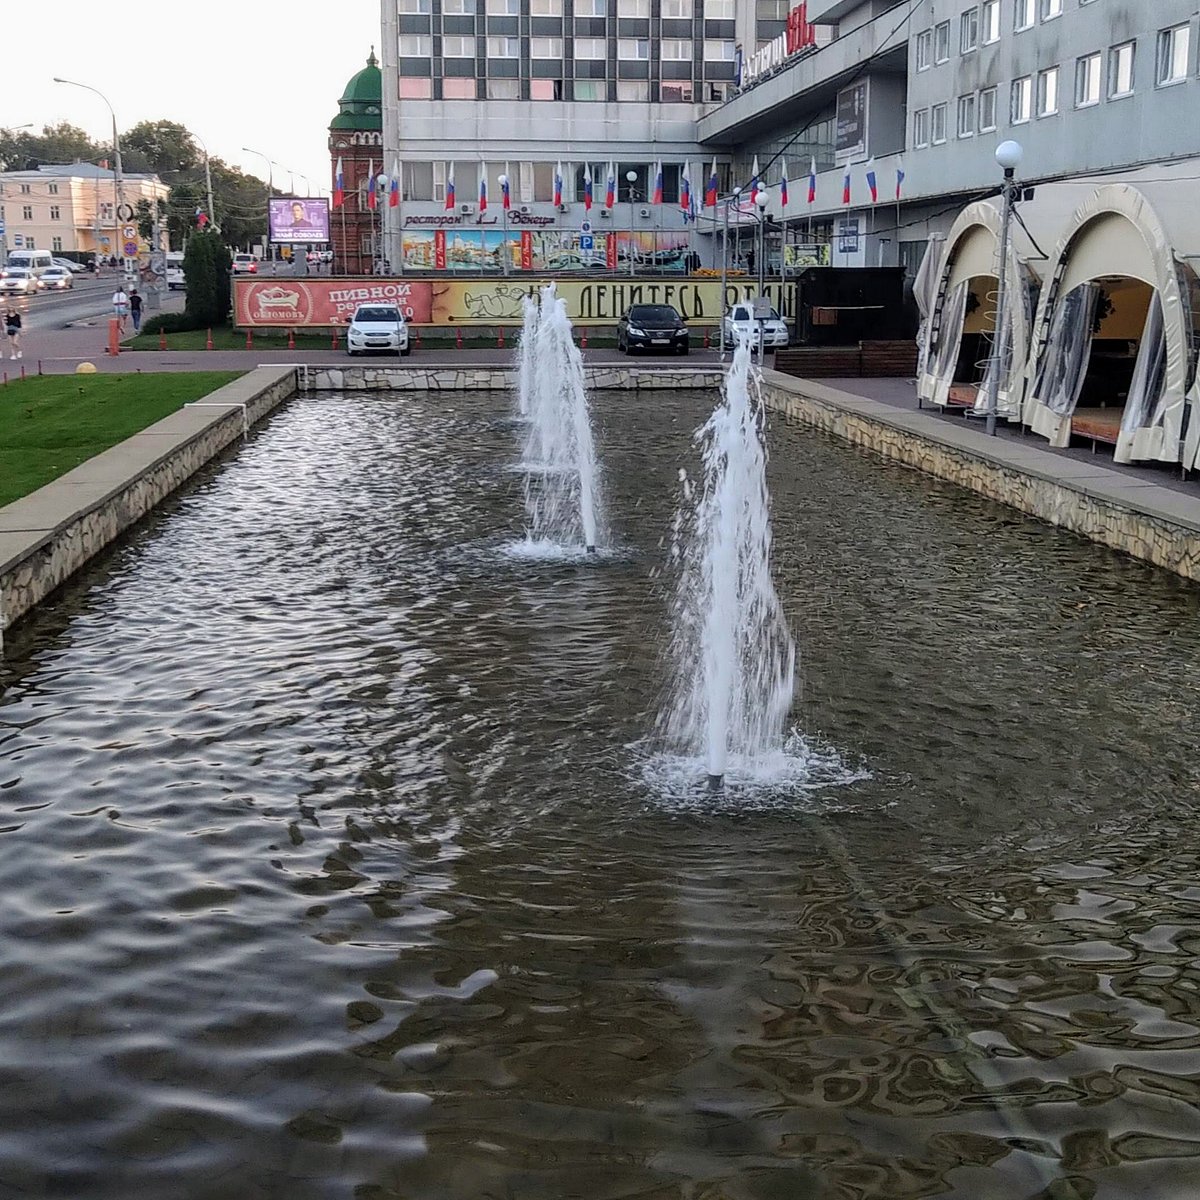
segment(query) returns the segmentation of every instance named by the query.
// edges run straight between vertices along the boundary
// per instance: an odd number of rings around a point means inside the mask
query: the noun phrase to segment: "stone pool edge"
[[[766,370],[763,384],[764,402],[770,410],[895,462],[948,482],[1193,581],[1200,581],[1200,501],[1156,484],[1055,455],[1030,444],[990,438],[978,429],[935,423],[928,413],[906,411],[811,381]]]
[[[297,374],[294,366],[260,366],[92,458],[30,494],[0,508],[0,634],[37,605],[125,531],[138,522],[233,441],[297,391]]]

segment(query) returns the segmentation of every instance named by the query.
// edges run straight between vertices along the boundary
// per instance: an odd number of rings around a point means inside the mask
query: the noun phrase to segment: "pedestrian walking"
[[[114,317],[118,319],[121,332],[124,333],[129,312],[129,298],[122,285],[119,284],[111,299]]]
[[[20,337],[21,339],[22,321],[21,314],[10,305],[4,317],[5,332],[9,341],[11,359],[18,359],[22,357]]]
[[[135,287],[131,289],[129,296],[129,307],[135,334],[140,332],[143,304],[143,298]]]

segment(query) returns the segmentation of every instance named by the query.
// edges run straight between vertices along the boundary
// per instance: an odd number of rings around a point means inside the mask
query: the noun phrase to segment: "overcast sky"
[[[347,80],[364,65],[372,43],[378,47],[380,26],[379,0],[216,0],[98,5],[92,0],[3,0],[6,29],[0,126],[43,125],[65,119],[97,138],[111,138],[111,116],[100,98],[84,90],[52,82],[55,75],[93,86],[107,95],[122,131],[147,118],[179,121],[206,141],[210,153],[265,179],[267,167],[261,158],[241,150],[248,145],[295,172],[296,191],[305,194],[300,172],[324,193],[331,187],[326,133]],[[288,175],[275,170],[275,185],[288,187]]]

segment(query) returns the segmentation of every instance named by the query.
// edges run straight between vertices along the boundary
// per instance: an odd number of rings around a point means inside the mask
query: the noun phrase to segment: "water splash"
[[[762,434],[763,410],[758,375],[750,375],[750,342],[744,339],[735,351],[721,402],[695,436],[703,455],[704,478],[698,489],[681,471],[682,496],[673,531],[672,558],[680,574],[673,606],[672,664],[672,699],[659,724],[670,752],[685,759],[702,760],[711,783],[780,773],[785,756],[785,724],[794,690],[796,651],[770,572],[772,536]]]
[[[522,334],[522,369],[526,340],[531,346],[527,397],[530,423],[522,460],[530,465],[525,482],[527,537],[532,543],[547,542],[565,546],[580,545],[593,552],[602,542],[598,468],[591,426],[582,357],[575,344],[565,302],[557,297],[553,283],[543,289],[536,319],[531,319],[531,308],[526,309],[526,327]],[[518,405],[521,388],[519,368]]]
[[[527,295],[522,300],[523,323],[517,350],[517,415],[525,420],[529,417],[533,402],[532,398],[536,379],[536,341],[540,312],[536,298]]]

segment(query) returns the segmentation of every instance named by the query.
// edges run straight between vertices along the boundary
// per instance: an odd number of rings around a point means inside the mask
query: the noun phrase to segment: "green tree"
[[[66,122],[61,122],[56,125],[44,125],[40,135],[27,130],[12,132],[0,129],[0,162],[6,170],[25,169],[45,163],[69,163],[77,161],[94,161],[109,153],[108,146],[93,141],[85,131]]]
[[[216,233],[206,230],[192,235],[188,240],[183,266],[186,288],[185,312],[194,328],[214,327],[225,324],[228,318],[230,303],[230,277],[231,257],[228,249]]]
[[[136,222],[139,234],[143,239],[150,240],[153,236],[155,218],[153,209],[149,201],[141,198],[137,203],[135,210]],[[158,216],[160,223],[165,222],[168,214],[168,205],[163,199],[157,199]]]
[[[137,158],[139,166],[126,168],[155,172],[165,180],[178,173],[190,171],[203,161],[193,137],[183,125],[169,120],[154,121],[142,121],[123,134],[122,143],[124,155]]]

